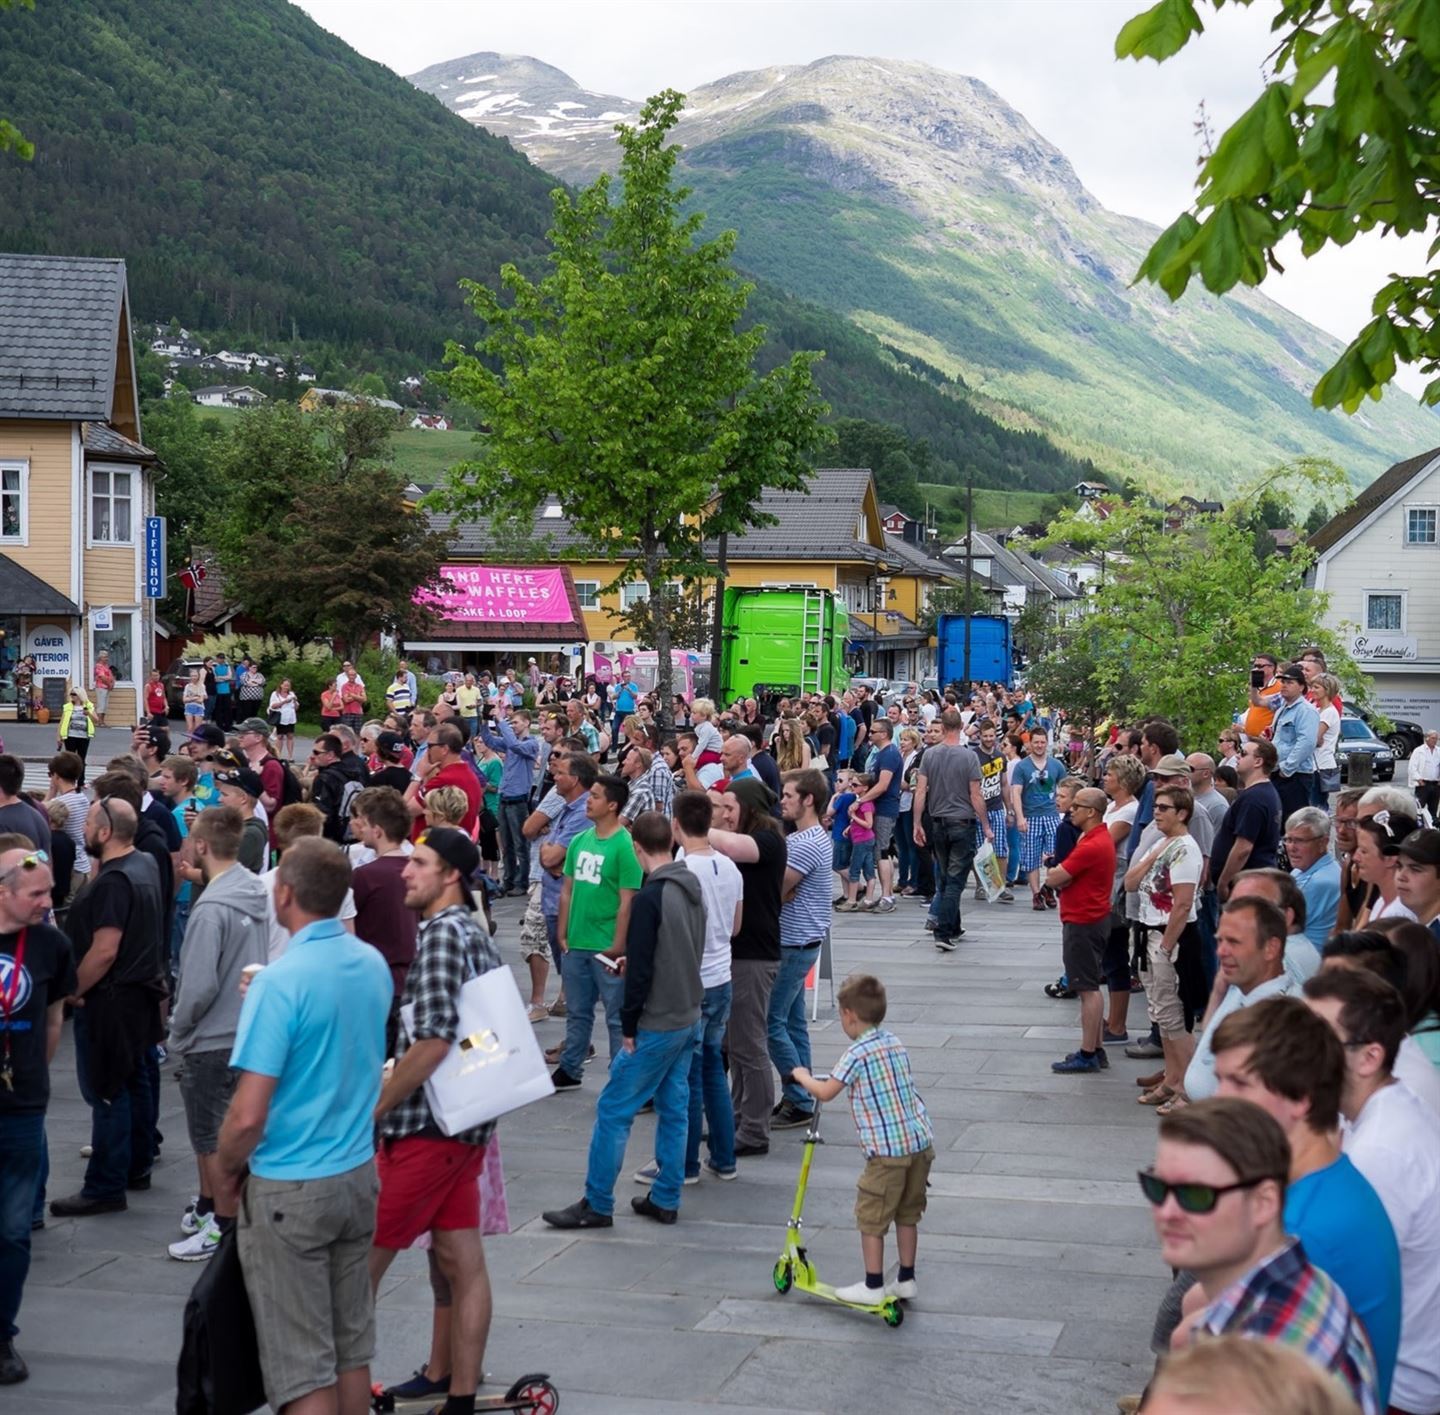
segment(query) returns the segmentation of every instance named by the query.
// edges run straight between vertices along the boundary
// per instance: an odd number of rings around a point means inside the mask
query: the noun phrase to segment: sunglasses
[[[16,870],[31,871],[42,865],[48,865],[50,861],[48,853],[43,850],[37,850],[22,857],[6,870],[1,878],[7,878]]]
[[[1194,1215],[1207,1215],[1214,1211],[1221,1197],[1228,1193],[1252,1188],[1276,1176],[1260,1176],[1230,1185],[1216,1185],[1192,1182],[1170,1183],[1161,1179],[1151,1171],[1142,1170],[1137,1173],[1142,1193],[1150,1205],[1159,1208],[1172,1194],[1182,1212]]]

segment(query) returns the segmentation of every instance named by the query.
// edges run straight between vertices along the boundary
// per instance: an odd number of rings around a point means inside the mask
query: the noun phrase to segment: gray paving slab
[[[678,1225],[663,1229],[629,1215],[630,1171],[653,1155],[654,1120],[637,1119],[618,1189],[615,1230],[575,1235],[546,1229],[538,1215],[578,1197],[604,1057],[588,1069],[585,1087],[506,1119],[502,1131],[512,1233],[486,1240],[497,1312],[485,1363],[498,1384],[523,1370],[549,1369],[571,1415],[752,1415],[781,1406],[792,1415],[906,1408],[1071,1415],[1110,1410],[1114,1396],[1144,1384],[1152,1312],[1167,1279],[1132,1175],[1153,1153],[1154,1116],[1134,1104],[1133,1076],[1148,1066],[1113,1057],[1103,1077],[1055,1077],[1048,1065],[1075,1037],[1075,1005],[1045,998],[1041,987],[1059,971],[1059,930],[1054,915],[966,904],[967,938],[955,955],[939,956],[921,930],[919,909],[836,920],[837,973],[869,969],[887,981],[891,1026],[907,1041],[936,1132],[937,1163],[920,1245],[921,1296],[899,1331],[796,1293],[781,1299],[770,1283],[804,1147],[800,1132],[775,1132],[769,1156],[742,1162],[740,1180],[686,1187]],[[33,1372],[22,1407],[48,1415],[137,1415],[171,1408],[182,1302],[197,1273],[163,1256],[195,1181],[174,1081],[167,1071],[163,1123],[168,1143],[151,1192],[138,1195],[125,1215],[55,1223],[38,1235],[19,1339]],[[853,1223],[854,1179],[861,1162],[844,1102],[827,1111],[806,1209],[806,1237],[825,1277],[848,1282],[860,1269]],[[429,1347],[430,1295],[423,1253],[399,1254],[379,1298],[376,1374],[389,1379],[414,1369]],[[77,1097],[68,1039],[57,1062],[50,1126],[53,1196],[79,1187],[89,1114]],[[829,1066],[847,1045],[824,991],[812,1041],[817,1070]],[[516,964],[517,903],[500,904],[501,950]],[[563,1035],[560,1022],[538,1028],[546,1045]]]

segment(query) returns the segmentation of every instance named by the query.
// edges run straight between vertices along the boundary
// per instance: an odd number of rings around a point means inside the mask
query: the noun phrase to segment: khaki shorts
[[[935,1156],[933,1147],[922,1152],[902,1157],[877,1156],[869,1158],[858,1182],[855,1215],[859,1231],[864,1235],[881,1236],[887,1233],[892,1222],[909,1226],[917,1224],[926,1208],[928,1175]]]
[[[547,929],[540,903],[540,885],[532,887],[520,930],[519,941],[522,960],[537,955],[549,958],[550,952]]]
[[[311,1392],[334,1384],[340,1373],[369,1364],[375,1349],[375,1317],[367,1262],[374,1232],[379,1184],[373,1160],[346,1172],[321,1179],[301,1181],[268,1180],[252,1175],[247,1182],[240,1206],[237,1237],[247,1293],[252,1307],[267,1399],[274,1410]]]

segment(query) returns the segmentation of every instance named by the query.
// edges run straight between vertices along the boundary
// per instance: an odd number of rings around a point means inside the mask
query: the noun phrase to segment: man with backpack
[[[348,827],[348,796],[359,793],[346,791],[353,783],[341,763],[343,744],[334,733],[325,733],[316,739],[310,759],[312,774],[309,785],[309,800],[323,813],[325,820],[323,833],[326,838],[340,844],[345,840]]]
[[[291,769],[274,755],[271,748],[271,727],[262,717],[250,717],[241,722],[237,727],[238,744],[248,766],[261,777],[262,790],[259,799],[270,822],[281,807],[303,800],[303,788]],[[270,844],[274,845],[272,823]]]

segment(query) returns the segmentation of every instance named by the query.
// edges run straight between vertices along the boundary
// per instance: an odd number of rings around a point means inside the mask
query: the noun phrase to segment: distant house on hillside
[[[451,430],[451,422],[442,415],[421,413],[414,416],[409,423],[409,428],[421,430]]]
[[[267,401],[266,395],[251,386],[216,385],[194,390],[193,399],[197,404],[212,407],[251,407]]]
[[[1082,501],[1089,501],[1106,496],[1109,492],[1109,487],[1102,483],[1087,481],[1082,481],[1072,488],[1074,494]]]
[[[314,412],[324,407],[335,407],[362,403],[399,412],[402,406],[393,400],[340,390],[317,387],[309,388],[301,398],[298,405],[303,411]]]

